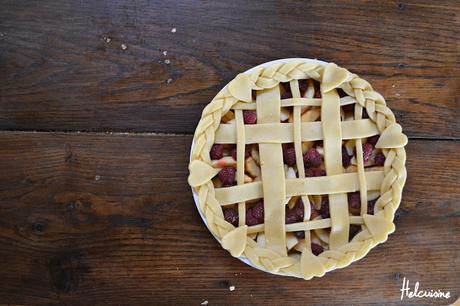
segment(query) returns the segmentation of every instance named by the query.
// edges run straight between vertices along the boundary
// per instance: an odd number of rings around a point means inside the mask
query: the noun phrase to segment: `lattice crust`
[[[236,257],[245,256],[255,266],[273,273],[310,279],[315,276],[319,277],[332,270],[344,267],[366,255],[371,248],[385,241],[395,228],[393,222],[394,214],[400,203],[402,191],[406,179],[405,150],[407,139],[381,95],[372,89],[369,83],[332,63],[325,65],[301,61],[282,63],[275,63],[266,68],[261,68],[249,74],[240,74],[218,93],[216,97],[205,107],[195,133],[188,181],[199,196],[199,207],[206,219],[209,228],[220,241],[223,247]],[[236,186],[215,188],[211,180],[220,171],[212,165],[210,150],[215,142],[237,144]],[[308,242],[300,248],[300,254],[289,254],[286,249],[286,232],[305,231],[305,242],[310,240],[310,231],[330,228],[329,249],[315,257]],[[306,177],[302,157],[302,142],[323,140],[326,176]],[[363,162],[362,139],[381,134],[375,146],[386,156],[382,171],[365,171]],[[246,143],[258,143],[259,149],[262,180],[244,184],[244,156]],[[304,221],[285,225],[285,199],[293,196],[300,196],[304,204],[305,214]],[[259,198],[264,198],[264,223],[248,227],[245,223],[245,202]],[[328,194],[330,205],[330,218],[309,220],[310,213],[309,196]],[[341,147],[343,139],[356,139],[356,173],[343,172]],[[286,179],[283,164],[283,156],[281,147],[283,143],[294,143],[298,177]],[[298,83],[302,79],[312,79],[321,83],[321,99],[300,97]],[[349,216],[346,193],[359,191],[362,205],[360,216]],[[301,109],[307,106],[321,106],[321,122],[301,122]],[[237,204],[240,223],[235,227],[224,219],[222,206]],[[356,103],[353,121],[340,121],[340,105]],[[380,196],[375,204],[374,215],[367,214],[367,190],[379,190]],[[241,110],[257,109],[257,124],[245,126]],[[293,107],[293,123],[280,123],[280,107]],[[280,100],[280,82],[289,82],[293,98]],[[221,124],[221,119],[230,109],[235,113],[234,124]],[[349,224],[360,225],[362,230],[349,242]],[[253,240],[253,234],[264,232],[265,241],[263,246]],[[337,91],[340,87],[349,97],[341,99]],[[362,119],[363,109],[367,111],[369,119]],[[252,96],[253,90],[257,93],[255,103]]]

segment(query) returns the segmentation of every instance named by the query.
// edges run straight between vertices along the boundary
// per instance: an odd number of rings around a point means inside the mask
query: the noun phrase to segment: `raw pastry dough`
[[[199,207],[206,219],[208,226],[224,247],[235,257],[244,256],[259,268],[273,273],[310,279],[315,276],[319,277],[332,270],[344,267],[361,258],[374,246],[385,241],[394,228],[393,220],[395,211],[399,206],[403,187],[406,181],[405,150],[407,139],[381,95],[374,91],[369,83],[346,70],[332,63],[325,65],[300,61],[279,62],[247,74],[240,74],[218,93],[216,97],[205,108],[194,135],[194,144],[191,156],[189,183],[199,196]],[[215,144],[236,144],[236,186],[215,188],[211,180],[220,171],[214,167],[210,157],[210,149]],[[305,177],[302,142],[322,140],[326,176]],[[375,147],[381,149],[386,159],[383,167],[365,171],[363,158],[362,139],[376,135],[381,135]],[[262,173],[253,181],[245,184],[245,144],[259,143],[258,162]],[[264,223],[251,226],[245,225],[246,202],[260,198],[264,199]],[[329,195],[330,218],[310,220],[310,196]],[[285,209],[290,197],[302,197],[305,211],[303,222],[285,224]],[[294,167],[298,172],[298,177],[286,176],[282,148],[284,143],[293,143],[296,159]],[[355,172],[342,170],[342,140],[348,140],[347,149],[356,148]],[[348,211],[347,193],[359,191],[362,205],[360,216],[351,216]],[[221,207],[234,204],[238,206],[239,222],[237,228],[225,220]],[[317,233],[325,236],[322,243],[329,243],[329,248],[316,257],[309,245],[312,237],[318,242]],[[321,107],[320,116],[321,122],[309,122],[304,112],[313,107]],[[257,110],[257,124],[245,125],[242,110]],[[355,117],[341,121],[341,106],[355,104]],[[293,111],[288,123],[280,123],[280,107],[292,107]],[[280,99],[280,82],[289,83],[292,98]],[[373,199],[379,194],[373,215],[367,214],[368,193]],[[312,79],[321,83],[321,98],[313,98]],[[297,238],[290,232],[305,231],[305,245],[295,245]],[[362,230],[349,242],[349,228],[351,224],[360,226]],[[309,79],[305,96],[301,97],[299,86],[299,79]],[[235,112],[231,124],[221,122],[221,118],[231,110]],[[338,89],[342,90],[349,96],[339,98]],[[301,254],[287,252],[292,249],[301,250]],[[363,109],[367,112],[369,119],[363,119]],[[316,120],[320,114],[314,115],[311,120]],[[256,100],[252,99],[256,90]]]

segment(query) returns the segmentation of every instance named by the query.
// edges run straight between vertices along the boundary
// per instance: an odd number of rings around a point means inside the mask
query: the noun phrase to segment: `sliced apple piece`
[[[287,233],[286,234],[286,243],[287,249],[288,251],[292,249],[299,241],[295,235],[293,233],[289,232]]]
[[[288,120],[291,114],[291,113],[288,108],[284,107],[282,109],[281,107],[280,114],[280,121],[284,122],[284,121]]]
[[[212,179],[214,187],[217,188],[221,188],[223,185],[222,181],[217,177],[216,177]]]
[[[304,155],[313,145],[315,143],[312,141],[304,141],[306,142],[302,142],[302,151]]]
[[[291,167],[288,167],[287,171],[285,172],[286,176],[286,179],[295,179],[297,177],[296,174],[295,170]]]
[[[251,155],[255,162],[259,165],[260,165],[260,158],[258,148],[257,150],[256,146],[253,146],[251,150]]]
[[[228,111],[226,114],[221,117],[222,122],[227,123],[231,120],[235,119],[235,116],[233,111]]]
[[[313,81],[312,79],[308,79],[307,82],[307,89],[304,95],[305,98],[313,98],[314,94],[314,86]]]
[[[259,235],[257,237],[257,243],[260,247],[265,248],[265,237],[264,233],[259,233]]]
[[[245,161],[245,168],[248,174],[254,178],[259,176],[261,175],[261,171],[259,166],[257,164],[252,157],[248,157]]]
[[[367,194],[367,200],[370,201],[377,199],[380,196],[380,192],[378,191],[368,191]]]
[[[244,183],[251,183],[253,180],[251,177],[245,174],[244,177]]]
[[[236,162],[233,158],[232,156],[225,156],[218,160],[212,160],[211,163],[214,168],[235,167],[236,167]]]
[[[320,146],[317,146],[316,149],[320,155],[324,156],[324,148]]]
[[[304,122],[313,122],[319,119],[321,114],[320,109],[319,107],[312,107],[311,109],[303,113],[301,117],[301,121]]]

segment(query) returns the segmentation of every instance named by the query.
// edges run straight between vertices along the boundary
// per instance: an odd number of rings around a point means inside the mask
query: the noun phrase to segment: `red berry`
[[[281,99],[287,99],[292,98],[292,96],[291,92],[285,92],[281,95]]]
[[[320,245],[313,243],[311,243],[311,245],[312,253],[317,256],[323,252],[324,250],[324,248]]]
[[[320,166],[322,162],[322,157],[320,153],[314,148],[311,148],[303,155],[305,167],[309,168],[316,167]]]
[[[285,220],[286,224],[289,224],[303,221],[304,215],[304,206],[303,202],[300,197],[292,209],[289,209],[288,205],[287,207],[286,205],[286,209]]]
[[[224,167],[226,168],[222,168],[218,174],[219,179],[221,180],[224,186],[230,186],[234,185],[235,179],[235,175],[236,171],[235,168],[229,167]]]
[[[348,193],[348,203],[350,208],[355,209],[355,210],[360,209],[361,205],[360,194],[360,192],[354,192],[352,193]]]
[[[234,209],[232,208],[228,208],[223,210],[224,215],[224,219],[228,222],[235,226],[238,226],[238,212]]]
[[[362,145],[363,155],[363,159],[365,164],[370,158],[373,150],[373,146],[369,143],[366,143]]]
[[[237,149],[235,148],[233,148],[231,152],[232,157],[236,162],[237,158]]]
[[[314,205],[312,205],[314,204],[310,202],[310,207],[311,211],[310,220],[311,220],[315,219],[318,215],[318,213]]]
[[[374,214],[374,210],[375,204],[377,200],[378,199],[374,199],[376,200],[368,201],[367,214],[373,215]]]
[[[384,166],[385,161],[385,157],[383,153],[378,153],[375,157],[375,165],[378,166]]]
[[[223,156],[223,150],[224,148],[222,144],[214,144],[211,148],[210,152],[210,156],[212,160],[217,160],[222,158]]]
[[[369,143],[373,146],[375,146],[375,145],[379,139],[379,136],[381,135],[374,135],[374,136],[367,138],[367,142],[365,143]]]
[[[299,80],[299,89],[301,96],[302,97],[303,97],[308,88],[308,84],[307,80],[303,79],[304,80]]]
[[[294,223],[298,222],[298,217],[295,211],[290,209],[288,209],[286,210],[285,219],[285,223],[288,224]]]
[[[245,125],[246,124],[255,124],[257,121],[257,116],[256,111],[252,110],[243,110],[243,116]]]
[[[304,217],[304,205],[302,199],[299,197],[294,207],[293,208],[295,211],[298,217],[299,221],[303,221]]]
[[[251,154],[251,145],[246,145],[245,148],[245,158],[248,158]],[[237,149],[235,148],[233,148],[231,152],[231,154],[234,160],[237,160]]]
[[[281,96],[281,99],[285,99],[292,98],[292,94],[291,90],[290,85],[289,83],[281,83],[281,84],[284,89],[284,91]]]
[[[261,222],[264,220],[264,208],[263,203],[264,202],[260,201],[251,208],[250,207],[251,212],[254,217],[255,218]]]
[[[343,111],[346,112],[350,112],[354,114],[354,112],[355,104],[349,104],[342,106]]]
[[[315,171],[315,176],[326,176],[326,171],[324,169],[316,168]]]
[[[351,156],[349,155],[347,150],[345,146],[342,146],[342,163],[344,168],[346,168],[350,166],[351,162]]]
[[[340,98],[346,97],[347,95],[345,91],[343,89],[339,88],[338,87],[337,92]]]
[[[320,83],[316,81],[313,81],[314,87],[314,98],[321,98]]]
[[[327,196],[323,196],[321,206],[320,213],[323,219],[326,219],[330,217],[329,205],[329,201]]]
[[[364,119],[368,119],[369,117],[369,116],[365,108],[363,108],[363,112],[362,117]]]
[[[316,174],[314,169],[310,168],[305,168],[305,176],[308,177],[315,177],[315,173]]]
[[[302,239],[305,238],[305,232],[303,231],[298,231],[294,232],[294,234],[298,239]]]
[[[291,167],[295,165],[296,163],[296,157],[295,150],[293,147],[289,147],[284,150],[283,151],[284,163]]]
[[[351,241],[354,237],[357,234],[361,231],[361,227],[357,225],[350,225],[349,232],[349,240]]]
[[[246,225],[251,226],[253,226],[259,224],[258,218],[257,220],[252,214],[247,213],[246,216]]]

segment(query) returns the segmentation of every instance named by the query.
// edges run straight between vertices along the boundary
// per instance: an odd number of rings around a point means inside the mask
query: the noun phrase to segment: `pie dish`
[[[188,181],[197,199],[198,208],[210,231],[229,253],[262,270],[276,274],[309,279],[322,276],[329,271],[347,266],[365,256],[370,249],[385,241],[394,230],[394,214],[401,201],[402,190],[406,180],[405,153],[407,139],[381,94],[375,92],[369,83],[335,64],[306,59],[286,59],[268,63],[238,75],[222,89],[204,109],[195,132],[192,146]]]

